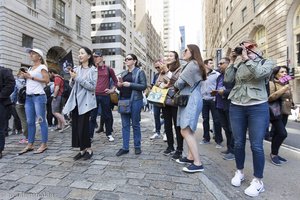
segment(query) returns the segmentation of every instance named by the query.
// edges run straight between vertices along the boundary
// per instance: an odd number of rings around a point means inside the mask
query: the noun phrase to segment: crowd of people
[[[233,186],[239,187],[245,179],[244,170],[246,136],[248,132],[253,159],[253,179],[250,185],[244,192],[249,196],[257,196],[264,191],[263,176],[265,161],[263,141],[271,121],[272,127],[272,133],[270,161],[277,166],[288,161],[279,155],[279,149],[287,135],[286,127],[288,116],[294,106],[288,76],[288,68],[284,66],[277,66],[273,60],[263,58],[262,52],[254,40],[247,39],[241,42],[239,46],[232,51],[229,57],[222,58],[216,68],[212,59],[203,60],[198,46],[190,43],[182,53],[182,61],[177,52],[171,50],[165,60],[159,59],[153,63],[157,71],[153,79],[151,86],[147,86],[146,73],[140,68],[137,56],[131,53],[126,55],[125,60],[126,68],[118,78],[113,69],[106,65],[100,52],[92,52],[88,47],[80,47],[79,52],[79,66],[67,69],[71,79],[67,83],[64,79],[55,69],[48,69],[42,50],[32,48],[28,53],[33,64],[30,68],[21,67],[15,80],[10,69],[0,67],[0,103],[1,121],[5,122],[0,124],[0,159],[2,157],[8,125],[8,114],[11,109],[15,119],[14,128],[25,135],[20,143],[26,143],[26,147],[17,154],[21,155],[33,150],[36,155],[45,152],[48,147],[48,124],[57,123],[55,131],[63,131],[70,127],[66,119],[66,115],[70,117],[72,132],[72,147],[79,148],[79,152],[72,158],[87,160],[92,158],[93,154],[92,145],[98,114],[102,117],[99,128],[96,132],[103,132],[105,127],[106,136],[110,142],[114,142],[113,129],[113,105],[110,97],[117,89],[119,101],[118,110],[121,116],[122,132],[122,146],[115,156],[121,156],[130,152],[130,134],[132,127],[134,150],[136,155],[142,154],[141,135],[141,111],[146,104],[145,99],[151,90],[152,86],[168,90],[165,101],[165,106],[153,103],[153,112],[155,125],[152,140],[162,138],[161,127],[164,123],[165,139],[167,145],[166,150],[162,152],[165,156],[170,156],[175,162],[187,165],[181,169],[185,172],[192,173],[204,171],[204,167],[199,156],[198,144],[195,135],[200,114],[202,111],[203,125],[203,138],[200,144],[205,145],[210,143],[212,133],[217,148],[223,148],[222,128],[226,137],[226,150],[222,151],[224,160],[235,160],[236,168],[235,176],[230,180]],[[47,95],[44,88],[52,79],[51,110],[47,109]],[[279,116],[269,115],[269,106],[273,101],[280,104]],[[41,130],[41,144],[36,150],[34,145],[37,123]],[[63,100],[65,84],[69,84],[72,88],[67,100]],[[50,118],[46,118],[50,111],[57,121],[55,122]],[[183,142],[187,143],[186,155],[184,155]],[[214,127],[210,128],[210,116],[212,117]],[[174,132],[176,137],[176,147],[175,149]],[[148,87],[149,91],[144,93]]]

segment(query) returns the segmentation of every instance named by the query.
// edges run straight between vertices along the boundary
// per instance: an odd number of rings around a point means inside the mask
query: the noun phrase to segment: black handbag
[[[176,93],[174,97],[174,104],[181,107],[185,107],[187,105],[189,98],[190,95],[181,95],[178,93]]]

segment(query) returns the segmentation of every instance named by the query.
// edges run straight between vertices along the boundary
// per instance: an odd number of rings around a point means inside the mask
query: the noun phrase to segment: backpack
[[[68,80],[64,80],[63,78],[64,84],[62,96],[63,98],[68,99],[68,98],[70,95],[72,89],[69,84],[69,81]]]
[[[26,100],[26,87],[27,86],[23,87],[20,89],[19,90],[17,96],[18,96],[17,99],[18,97],[18,102],[22,104],[24,104]]]
[[[51,96],[51,90],[50,85],[48,85],[44,87],[44,91],[46,95],[46,96],[48,100]]]

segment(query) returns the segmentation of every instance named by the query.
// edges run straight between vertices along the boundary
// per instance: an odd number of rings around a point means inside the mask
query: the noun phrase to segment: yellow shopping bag
[[[165,105],[165,103],[167,95],[169,89],[163,89],[156,86],[153,86],[147,98],[148,101],[153,104],[157,106],[164,107]]]

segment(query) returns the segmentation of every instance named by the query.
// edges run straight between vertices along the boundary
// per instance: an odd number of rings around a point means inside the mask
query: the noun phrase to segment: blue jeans
[[[235,142],[234,144],[235,160],[237,169],[241,170],[244,169],[245,153],[246,134],[248,129],[253,159],[254,173],[255,178],[263,178],[263,174],[265,161],[263,145],[263,141],[265,133],[266,127],[268,124],[269,114],[269,110],[268,103],[266,102],[261,104],[249,106],[240,106],[232,104],[230,106],[230,110],[229,110],[231,126]]]
[[[141,114],[141,110],[143,107],[143,100],[141,99],[142,100],[137,100],[132,102],[131,109],[131,114],[121,114],[122,127],[123,147],[121,147],[125,150],[129,150],[130,132],[130,128],[132,123],[133,132],[134,146],[137,150],[137,148],[141,148],[141,133],[140,126]]]
[[[1,101],[0,103],[0,114],[1,112],[0,117],[0,151],[1,153],[4,149],[5,143],[5,135],[7,134],[8,124],[8,116],[9,110],[8,106],[4,105]]]
[[[161,122],[160,118],[161,110],[163,108],[153,105],[153,109],[155,124],[155,131],[156,133],[160,133],[161,127]]]
[[[27,96],[29,95],[26,96],[25,109],[28,127],[28,143],[34,143],[36,130],[36,119],[39,123],[41,128],[42,143],[47,143],[48,139],[48,124],[46,118],[46,101],[47,103],[46,95],[32,96]]]
[[[99,109],[98,108],[101,107],[101,120],[103,120],[105,125],[106,131],[106,136],[108,136],[112,134],[112,125],[113,119],[110,102],[110,96],[106,95],[108,96],[102,95],[104,96],[98,95],[96,97],[97,104],[97,108],[93,109],[91,112],[90,125],[90,134],[89,132],[90,138],[93,138],[94,134],[94,130],[96,126],[96,120],[98,113]]]

